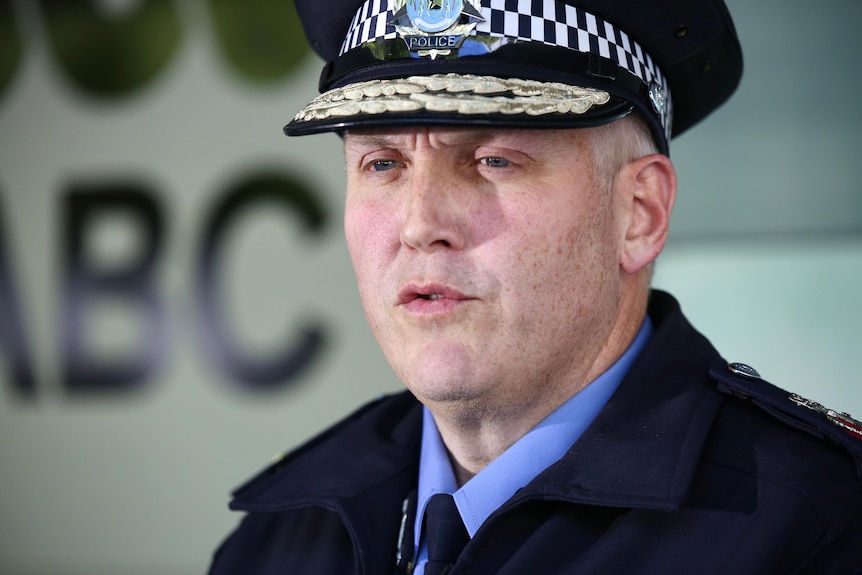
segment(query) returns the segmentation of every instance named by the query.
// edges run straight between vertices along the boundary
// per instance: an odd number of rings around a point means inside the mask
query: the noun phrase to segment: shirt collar
[[[484,469],[459,489],[445,447],[429,410],[424,407],[417,501],[418,505],[414,531],[415,541],[420,541],[422,519],[427,502],[435,493],[452,493],[468,532],[472,537],[487,518],[519,489],[527,484],[546,468],[561,458],[577,440],[601,410],[617,388],[648,341],[653,330],[650,320],[646,318],[634,340],[627,350],[611,367],[532,429]]]

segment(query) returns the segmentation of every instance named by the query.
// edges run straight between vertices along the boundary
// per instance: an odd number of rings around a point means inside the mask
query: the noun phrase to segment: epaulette
[[[850,414],[827,408],[818,403],[782,389],[765,381],[754,368],[742,363],[730,363],[726,370],[718,369],[711,370],[710,374],[718,384],[719,391],[750,402],[784,423],[842,447],[854,458],[858,477],[862,481],[862,422],[853,418]]]

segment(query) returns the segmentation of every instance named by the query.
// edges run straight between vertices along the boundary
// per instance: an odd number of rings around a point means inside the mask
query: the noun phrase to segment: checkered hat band
[[[473,34],[527,41],[531,41],[597,55],[610,60],[633,74],[647,84],[654,81],[667,90],[667,85],[661,73],[649,55],[624,32],[602,19],[580,8],[555,0],[482,0],[481,13],[485,21],[479,22]],[[398,38],[395,27],[389,23],[393,15],[389,0],[366,0],[354,17],[341,50],[342,54],[367,42]]]

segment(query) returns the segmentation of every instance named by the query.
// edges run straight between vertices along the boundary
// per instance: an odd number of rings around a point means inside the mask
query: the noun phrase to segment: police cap
[[[284,128],[287,135],[300,135],[362,127],[426,124],[472,124],[502,127],[557,128],[597,126],[637,111],[646,120],[662,152],[668,153],[668,140],[694,125],[727,100],[738,85],[742,72],[742,52],[729,12],[722,0],[326,0],[296,0],[297,10],[312,48],[327,62],[320,77],[320,94]]]

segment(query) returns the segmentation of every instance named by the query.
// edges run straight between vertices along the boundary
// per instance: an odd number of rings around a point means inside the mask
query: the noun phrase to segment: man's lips
[[[415,302],[420,303],[426,302],[431,303],[439,302],[444,303],[462,302],[473,298],[467,296],[458,290],[443,284],[422,284],[424,285],[411,284],[404,287],[398,294],[398,301],[399,305],[404,305],[411,304]]]

